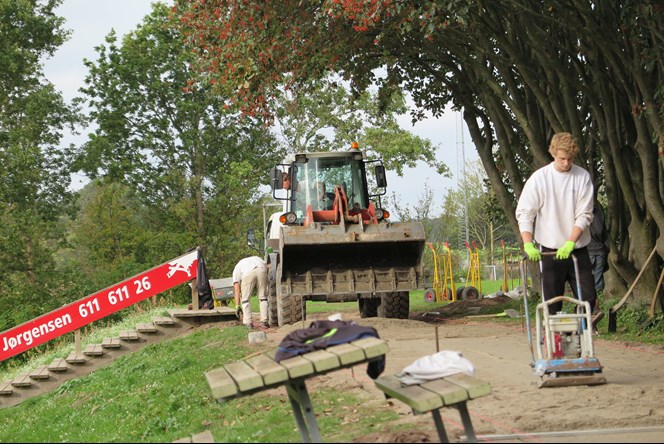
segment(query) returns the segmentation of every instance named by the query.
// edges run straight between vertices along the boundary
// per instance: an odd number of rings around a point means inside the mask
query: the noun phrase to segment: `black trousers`
[[[562,260],[556,259],[554,254],[543,254],[541,264],[541,278],[543,295],[543,299],[547,301],[557,296],[561,296],[565,295],[565,286],[568,282],[575,298],[579,299],[579,290],[577,286],[575,269],[572,254],[577,260],[581,296],[581,300],[589,302],[590,306],[591,312],[595,306],[596,300],[596,294],[592,270],[592,266],[587,248],[583,247],[584,248],[574,249],[569,258]],[[549,314],[555,314],[562,310],[562,301],[554,304],[549,305]],[[548,248],[542,246],[542,253],[555,252],[558,250]]]

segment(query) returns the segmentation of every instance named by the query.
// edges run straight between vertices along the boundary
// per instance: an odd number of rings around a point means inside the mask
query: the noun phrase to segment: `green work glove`
[[[573,250],[575,245],[575,242],[571,241],[566,241],[563,247],[559,248],[556,253],[556,259],[568,259],[570,254]]]
[[[524,243],[524,250],[528,257],[531,261],[540,261],[541,259],[541,255],[540,251],[536,248],[534,246],[532,242],[528,242]]]

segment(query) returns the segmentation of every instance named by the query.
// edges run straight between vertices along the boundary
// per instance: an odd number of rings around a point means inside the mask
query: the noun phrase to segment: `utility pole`
[[[462,112],[457,112],[459,115],[459,120],[457,120],[457,144],[460,140],[461,157],[462,161],[461,169],[463,172],[463,177],[462,184],[463,188],[464,206],[463,210],[464,214],[464,221],[463,225],[464,237],[466,243],[469,244],[469,233],[468,210],[468,197],[467,182],[466,169],[465,150],[464,137]],[[457,186],[459,186],[459,180],[457,176]],[[457,165],[457,174],[459,171],[459,165]]]

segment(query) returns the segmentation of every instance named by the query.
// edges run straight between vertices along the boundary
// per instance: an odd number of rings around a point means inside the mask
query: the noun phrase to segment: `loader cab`
[[[290,192],[288,198],[289,211],[294,212],[300,220],[306,214],[307,208],[310,204],[313,211],[331,210],[334,204],[335,196],[335,188],[339,187],[347,197],[349,209],[366,209],[369,205],[369,197],[367,191],[367,183],[363,160],[361,156],[343,155],[336,153],[317,153],[314,155],[301,154],[296,156],[289,169],[290,185]]]
[[[350,156],[336,157],[311,157],[302,155],[296,156],[296,160],[293,164],[295,186],[292,191],[291,208],[300,218],[306,213],[307,206],[311,204],[314,211],[331,209],[335,197],[334,188],[339,185],[347,197],[349,207],[354,209],[367,208],[369,203],[368,198],[364,164],[361,159],[355,159]]]
[[[313,211],[320,211],[331,210],[335,199],[335,188],[339,187],[347,197],[349,210],[354,211],[360,211],[369,208],[370,198],[385,194],[385,170],[380,160],[364,162],[362,151],[355,149],[344,152],[300,153],[293,156],[290,162],[280,165],[271,172],[271,182],[273,190],[273,198],[287,200],[287,210],[296,214],[299,221],[304,217],[310,204]],[[375,164],[375,174],[371,184],[367,182],[366,164]],[[378,194],[369,194],[369,188],[378,190]]]

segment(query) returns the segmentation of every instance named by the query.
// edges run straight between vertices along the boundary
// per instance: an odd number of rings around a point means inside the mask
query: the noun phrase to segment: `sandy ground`
[[[602,340],[594,340],[596,355],[603,367],[603,374],[609,382],[605,385],[538,388],[538,378],[531,367],[532,357],[524,324],[506,324],[480,318],[445,319],[418,316],[428,322],[415,319],[404,320],[379,318],[361,319],[354,313],[343,313],[343,319],[374,327],[389,344],[385,374],[397,373],[420,357],[442,350],[460,351],[475,366],[477,376],[492,384],[492,395],[468,402],[468,407],[479,441],[504,442],[664,442],[664,347],[625,344]],[[351,370],[338,371],[309,380],[308,385],[310,391],[321,385],[354,391],[378,408],[392,409],[400,414],[400,422],[411,422],[419,425],[414,432],[395,432],[389,424],[387,432],[371,433],[356,442],[438,442],[431,415],[413,415],[408,407],[396,400],[386,400],[367,375],[364,368],[357,366]],[[458,410],[444,407],[441,411],[450,442],[464,442],[465,437]],[[308,324],[291,325],[267,330],[268,341],[276,346],[287,333]],[[324,316],[309,317],[307,322]]]

